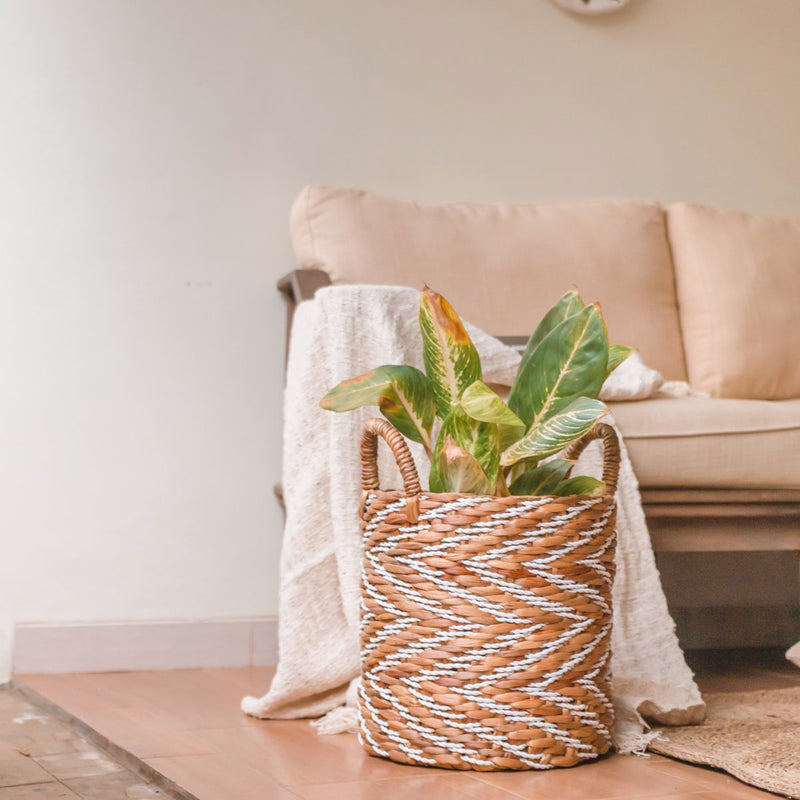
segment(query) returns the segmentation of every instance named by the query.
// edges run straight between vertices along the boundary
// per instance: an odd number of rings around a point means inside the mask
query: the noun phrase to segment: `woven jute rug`
[[[788,688],[746,692],[711,694],[707,696],[707,719],[702,725],[658,729],[662,735],[650,743],[649,750],[689,762],[720,768],[742,781],[762,789],[800,800],[800,687]]]

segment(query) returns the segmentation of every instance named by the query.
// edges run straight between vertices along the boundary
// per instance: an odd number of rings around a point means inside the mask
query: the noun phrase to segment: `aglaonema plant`
[[[589,431],[608,410],[597,398],[604,380],[632,352],[632,348],[610,344],[599,304],[585,305],[576,290],[569,291],[547,312],[527,343],[507,403],[484,382],[479,355],[457,313],[445,298],[425,286],[420,299],[419,315],[425,372],[409,365],[385,365],[336,385],[321,401],[322,408],[341,412],[372,404],[406,437],[421,444],[431,461],[430,491],[498,495],[552,495],[602,494],[605,486],[595,478],[571,475],[573,462],[556,455]]]

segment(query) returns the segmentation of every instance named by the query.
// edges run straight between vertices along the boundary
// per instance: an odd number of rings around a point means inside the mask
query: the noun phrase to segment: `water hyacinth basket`
[[[507,497],[422,493],[416,468],[403,436],[384,419],[367,421],[361,441],[363,559],[361,633],[362,676],[359,701],[359,736],[368,753],[402,763],[482,771],[536,769],[572,766],[610,750],[613,715],[609,684],[611,589],[614,567],[614,498],[619,466],[619,444],[612,428],[600,423],[564,455],[575,459],[592,439],[603,440],[605,495],[558,497]],[[378,436],[386,440],[394,455],[404,482],[404,491],[380,491],[377,467]]]

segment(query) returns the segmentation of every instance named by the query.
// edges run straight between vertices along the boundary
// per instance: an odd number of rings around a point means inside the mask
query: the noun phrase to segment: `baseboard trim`
[[[13,662],[15,674],[86,672],[256,666],[272,665],[277,662],[277,618],[252,618],[190,621],[135,621],[88,623],[18,623],[15,628]]]
[[[274,617],[259,618],[214,620],[81,623],[17,623],[14,632],[13,668],[15,674],[25,674],[261,666],[277,664],[278,620]],[[800,639],[800,609],[793,607],[714,607],[671,608],[680,642],[684,649],[753,647],[789,647]]]
[[[800,608],[780,606],[752,606],[740,607],[715,606],[711,607],[695,607],[671,608],[671,613],[676,624],[676,630],[681,646],[685,649],[720,649],[750,647],[789,647],[800,639]]]

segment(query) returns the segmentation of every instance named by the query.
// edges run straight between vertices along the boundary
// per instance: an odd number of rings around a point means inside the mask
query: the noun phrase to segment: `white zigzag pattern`
[[[422,683],[453,675],[454,666],[468,672],[488,657],[526,639],[543,628],[456,583],[442,571],[421,562],[433,555],[446,553],[459,545],[551,501],[543,497],[514,504],[484,520],[472,522],[418,553],[394,557],[396,562],[408,567],[451,596],[458,597],[494,617],[497,622],[518,625],[513,630],[399,679],[416,701],[451,727],[478,736],[533,768],[546,768],[541,754],[528,752],[525,743],[513,743],[493,729],[437,702],[421,688]],[[376,753],[388,755],[370,733],[367,718],[412,761],[429,764],[436,763],[383,719],[364,688],[367,684],[403,718],[407,726],[424,739],[474,765],[491,766],[492,762],[476,756],[475,751],[438,733],[406,709],[387,685],[381,684],[381,674],[430,649],[445,645],[483,627],[420,593],[413,584],[384,568],[379,557],[427,528],[432,520],[446,518],[450,513],[487,502],[488,498],[471,495],[423,512],[416,524],[399,527],[396,534],[367,549],[365,555],[375,573],[402,590],[404,595],[437,617],[453,624],[398,647],[365,672],[362,682],[360,714],[362,734]],[[487,565],[552,533],[601,500],[591,497],[540,523],[534,529],[462,561],[463,566],[514,598],[562,617],[571,623],[557,638],[468,684],[446,688],[449,693],[460,695],[491,713],[542,731],[588,758],[596,756],[590,745],[569,735],[555,724],[484,693],[485,689],[545,659],[594,623],[563,603],[544,598],[506,579]],[[603,625],[593,637],[557,669],[517,690],[554,704],[608,736],[610,731],[593,710],[549,688],[589,656],[609,635],[610,625]],[[541,577],[565,592],[584,595],[609,615],[611,609],[598,589],[552,573],[545,567],[590,542],[607,523],[614,509],[609,506],[605,513],[573,541],[551,551],[549,555],[524,563],[530,574]],[[363,647],[363,656],[370,655],[379,644],[421,621],[396,607],[369,582],[366,569],[363,574],[364,591],[383,611],[397,618],[373,633]],[[594,681],[609,659],[606,651],[594,667],[576,682],[595,697],[601,708],[610,709],[610,700]],[[601,559],[613,542],[611,537],[577,562],[592,568],[610,585],[611,576]],[[408,501],[402,497],[371,516],[364,529],[368,536],[391,514],[402,510]],[[366,631],[377,618],[363,602],[362,631]],[[365,514],[370,507],[373,495],[366,497]]]

